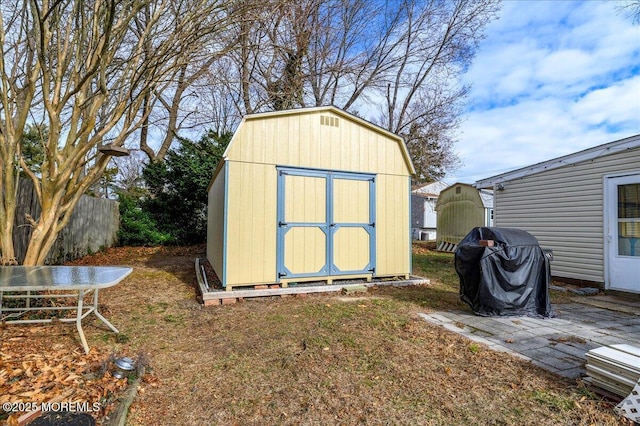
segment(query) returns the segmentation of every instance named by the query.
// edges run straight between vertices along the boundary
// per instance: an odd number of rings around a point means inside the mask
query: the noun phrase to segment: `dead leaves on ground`
[[[41,406],[42,403],[54,401],[80,405],[94,408],[99,407],[96,412],[90,413],[96,417],[102,417],[113,408],[112,403],[115,395],[127,386],[127,378],[117,379],[110,374],[110,355],[93,348],[88,355],[80,349],[73,351],[63,344],[54,344],[50,347],[39,347],[26,337],[15,337],[3,340],[0,349],[0,404],[13,403],[15,407],[21,407],[20,403],[27,403],[33,406]],[[0,419],[5,419],[9,425],[19,424],[17,419],[25,412],[8,412],[0,411]]]

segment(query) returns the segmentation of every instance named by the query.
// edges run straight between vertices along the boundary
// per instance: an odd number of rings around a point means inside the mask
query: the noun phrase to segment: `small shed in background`
[[[414,239],[419,240],[433,241],[436,240],[437,217],[436,206],[439,195],[441,191],[450,185],[442,181],[438,181],[423,185],[413,190],[411,194],[411,204],[412,234]]]
[[[244,116],[210,182],[208,207],[207,258],[225,288],[271,284],[288,285],[304,281],[325,281],[330,284],[335,279],[399,276],[408,277],[411,271],[410,204],[410,178],[415,172],[402,138],[335,107],[318,107],[256,114]]]
[[[457,245],[474,227],[489,227],[493,225],[493,194],[489,191],[480,191],[470,184],[456,183],[441,191],[436,205],[437,217],[437,249],[443,251],[455,251]]]

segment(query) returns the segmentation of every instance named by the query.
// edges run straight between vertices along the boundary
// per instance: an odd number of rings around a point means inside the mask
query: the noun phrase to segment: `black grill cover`
[[[475,313],[482,316],[537,315],[547,317],[552,316],[548,290],[550,279],[550,270],[549,263],[538,243],[537,238],[520,229],[476,227],[458,245],[455,254],[455,267],[460,279],[460,298],[469,305]],[[494,247],[480,246],[480,240],[494,240]]]

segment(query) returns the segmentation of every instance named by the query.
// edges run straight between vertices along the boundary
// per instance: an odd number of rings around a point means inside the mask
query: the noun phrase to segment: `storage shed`
[[[487,191],[483,193],[470,184],[456,183],[441,191],[436,205],[437,219],[437,249],[443,251],[455,251],[457,245],[474,227],[492,226],[492,218],[493,198],[491,193]]]
[[[523,229],[536,237],[542,247],[553,249],[554,259],[551,265],[553,276],[586,283],[595,283],[606,289],[640,294],[640,182],[640,135],[629,137],[478,181],[475,185],[479,188],[495,188],[495,226]]]
[[[225,288],[271,284],[287,285],[305,281],[324,281],[329,283],[337,279],[401,276],[408,277],[411,271],[410,206],[410,178],[415,171],[402,138],[335,107],[318,107],[247,115],[243,118],[211,180],[208,197],[207,258]]]

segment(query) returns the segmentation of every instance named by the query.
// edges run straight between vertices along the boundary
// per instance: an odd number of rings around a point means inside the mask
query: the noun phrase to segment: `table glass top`
[[[19,290],[51,290],[74,289],[90,289],[110,287],[118,283],[132,272],[132,268],[116,266],[2,266],[0,270],[0,290],[6,291]]]

